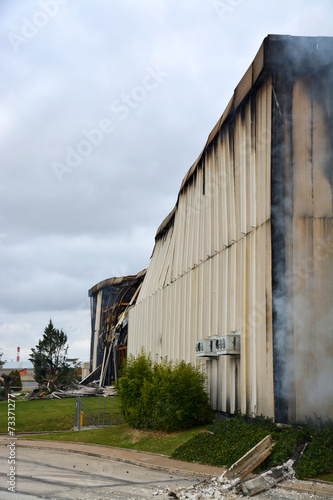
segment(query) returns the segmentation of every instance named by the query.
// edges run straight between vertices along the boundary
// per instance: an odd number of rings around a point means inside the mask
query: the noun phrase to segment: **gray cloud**
[[[331,35],[332,4],[329,0],[252,2],[224,0],[116,0],[112,1],[62,0],[8,0],[1,3],[1,68],[2,72],[0,114],[1,154],[1,202],[0,255],[2,267],[0,345],[8,359],[14,358],[17,345],[21,345],[22,359],[27,359],[30,349],[37,343],[50,317],[56,326],[68,331],[71,356],[89,359],[90,331],[88,289],[101,280],[116,275],[134,274],[148,265],[157,228],[174,205],[182,179],[199,154],[210,131],[226,106],[235,87],[251,62],[263,39],[269,33],[300,35]]]

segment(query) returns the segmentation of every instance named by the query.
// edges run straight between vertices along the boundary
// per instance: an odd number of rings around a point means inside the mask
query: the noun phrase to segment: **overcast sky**
[[[1,287],[0,349],[8,361],[16,360],[16,347],[21,346],[21,361],[27,361],[31,348],[36,345],[51,317],[56,327],[65,331],[69,339],[69,356],[85,361],[89,360],[90,330],[89,289],[105,278],[135,274],[148,266],[157,228],[174,206],[182,179],[203,148],[209,133],[224,110],[236,86],[250,64],[267,33],[332,37],[333,1],[327,0],[1,0],[0,7],[1,29],[1,98],[0,121],[1,147],[1,224],[0,233]]]

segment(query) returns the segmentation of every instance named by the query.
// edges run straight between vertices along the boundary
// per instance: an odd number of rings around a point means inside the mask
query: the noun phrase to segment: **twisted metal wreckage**
[[[99,387],[110,385],[111,381],[117,381],[122,364],[127,354],[128,318],[128,311],[135,303],[141,287],[146,271],[145,269],[134,276],[116,277],[107,279],[97,284],[92,288],[88,292],[91,302],[91,325],[92,335],[91,339],[90,372],[89,376],[84,379],[80,384],[86,384],[99,380]]]

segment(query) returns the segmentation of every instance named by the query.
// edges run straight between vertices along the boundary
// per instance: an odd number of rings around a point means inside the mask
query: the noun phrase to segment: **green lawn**
[[[114,427],[102,428],[94,430],[89,430],[50,434],[37,435],[29,438],[44,440],[50,440],[91,443],[110,446],[132,449],[149,452],[157,453],[170,456],[177,447],[190,439],[204,429],[203,427],[183,431],[179,431],[167,434],[159,431],[145,431],[133,429],[123,423]]]
[[[93,416],[97,419],[99,404],[102,413],[105,403],[106,415],[105,424],[113,423],[119,425],[91,430],[73,431],[76,399],[48,400],[16,401],[15,408],[15,428],[17,432],[64,431],[68,431],[40,435],[28,436],[32,439],[54,440],[61,441],[91,443],[157,453],[171,456],[178,447],[200,433],[205,427],[194,428],[189,430],[170,433],[155,431],[146,431],[133,429],[124,424],[118,424],[121,420],[120,409],[120,397],[112,398],[82,398],[83,404]],[[3,400],[0,404],[0,433],[7,434],[8,418],[8,402]],[[332,473],[317,477],[322,480],[333,481]],[[85,416],[84,425],[89,425],[89,422]]]
[[[76,398],[63,399],[20,401],[16,401],[15,408],[15,427],[17,432],[32,432],[62,430],[68,430],[74,428],[75,408]],[[97,420],[99,404],[101,411],[101,420],[105,401],[105,424],[113,424],[118,423],[122,420],[120,414],[120,400],[116,397],[100,398],[94,397],[92,398],[82,398],[82,402],[93,417]],[[7,433],[8,429],[8,419],[7,415],[8,405],[7,400],[0,402],[0,433]],[[91,425],[85,411],[83,425]],[[14,410],[10,409],[11,413]]]
[[[91,430],[67,432],[74,427],[75,405],[75,399],[18,401],[15,406],[16,432],[62,431],[68,431],[32,436],[28,437],[34,439],[69,441],[74,442],[82,442],[113,446],[171,455],[178,446],[200,432],[204,427],[166,434],[162,432],[144,431],[133,429],[124,424]],[[118,425],[121,420],[120,409],[120,398],[115,397],[111,398],[101,398],[99,402],[99,398],[82,398],[83,404],[97,420],[99,403],[102,413],[105,399],[106,415],[105,424],[113,423]],[[0,433],[7,433],[7,401],[2,401],[0,405]],[[83,425],[90,425],[89,420],[85,414]]]
[[[332,473],[320,475],[317,479],[322,480],[320,481],[333,482],[333,471]]]

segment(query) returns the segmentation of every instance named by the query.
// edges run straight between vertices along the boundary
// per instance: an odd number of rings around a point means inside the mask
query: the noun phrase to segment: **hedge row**
[[[257,468],[256,473],[274,466],[280,465],[288,461],[301,445],[308,442],[308,447],[296,466],[296,476],[300,479],[315,477],[333,471],[333,424],[327,424],[318,430],[309,426],[279,427],[269,419],[261,417],[253,419],[240,415],[235,417],[220,421],[208,427],[207,431],[199,434],[176,449],[172,456],[182,460],[229,467],[266,436],[271,434],[275,443],[270,456]]]

